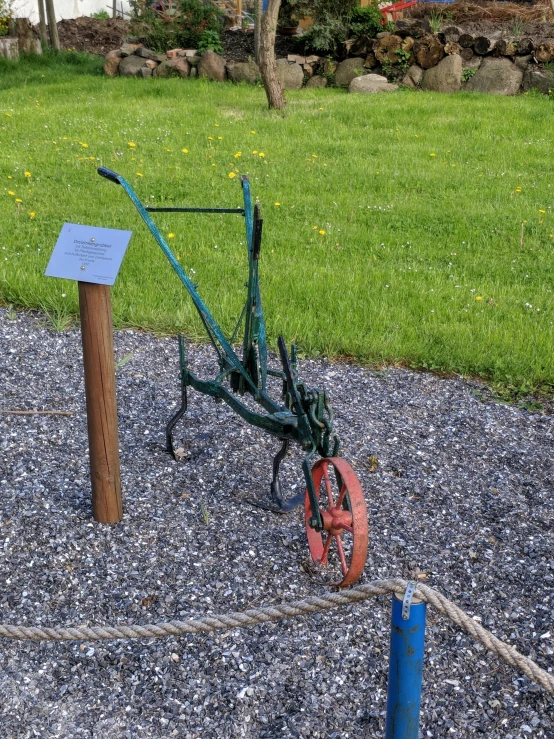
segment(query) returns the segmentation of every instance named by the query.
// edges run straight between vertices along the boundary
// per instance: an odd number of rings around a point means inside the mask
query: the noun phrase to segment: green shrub
[[[90,18],[99,19],[105,19],[103,20],[109,19],[109,15],[107,11],[103,10],[100,11],[92,14]]]
[[[206,30],[201,33],[200,41],[196,47],[201,54],[208,50],[211,50],[218,54],[223,54],[223,49],[220,35],[218,32],[211,30]]]
[[[221,37],[224,14],[214,5],[205,5],[199,0],[160,0],[152,5],[150,0],[136,0],[132,3],[133,15],[131,22],[131,32],[143,38],[146,45],[156,51],[163,52],[175,47],[198,48],[201,42],[202,34],[209,30],[212,34],[210,44],[207,48],[213,48],[216,35],[221,45]]]
[[[350,21],[350,27],[351,35],[356,36],[365,36],[373,37],[378,33],[383,30],[383,17],[375,1],[369,5],[364,7],[357,7],[353,8]]]
[[[10,22],[13,17],[13,13],[11,5],[11,0],[0,0],[0,36],[7,36],[9,33],[9,28]]]

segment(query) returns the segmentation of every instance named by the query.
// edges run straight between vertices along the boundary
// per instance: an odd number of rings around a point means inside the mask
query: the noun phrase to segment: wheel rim
[[[312,469],[312,477],[322,519],[325,530],[318,532],[308,524],[314,515],[307,490],[305,497],[305,518],[308,543],[313,562],[323,565],[328,564],[329,557],[340,565],[342,580],[331,584],[342,587],[354,584],[362,574],[367,557],[369,536],[366,504],[359,481],[351,465],[342,458],[334,457],[317,460]]]

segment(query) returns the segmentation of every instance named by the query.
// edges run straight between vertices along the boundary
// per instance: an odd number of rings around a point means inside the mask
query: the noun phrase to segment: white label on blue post
[[[129,242],[132,232],[128,231],[65,223],[62,228],[45,273],[46,276],[56,277],[98,284],[113,285],[117,276],[121,263]]]

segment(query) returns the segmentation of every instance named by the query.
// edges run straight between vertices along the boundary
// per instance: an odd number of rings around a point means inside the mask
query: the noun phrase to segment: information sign
[[[117,276],[121,263],[129,242],[132,232],[128,231],[65,223],[58,238],[45,273],[46,276],[63,278],[85,282],[108,285],[113,285]]]

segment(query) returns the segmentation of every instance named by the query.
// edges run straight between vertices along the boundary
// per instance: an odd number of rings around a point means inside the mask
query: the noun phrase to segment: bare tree
[[[286,107],[286,101],[282,85],[277,75],[277,67],[275,57],[275,43],[277,23],[281,0],[268,0],[267,8],[262,18],[260,40],[260,58],[259,63],[262,79],[270,108],[281,110]]]

